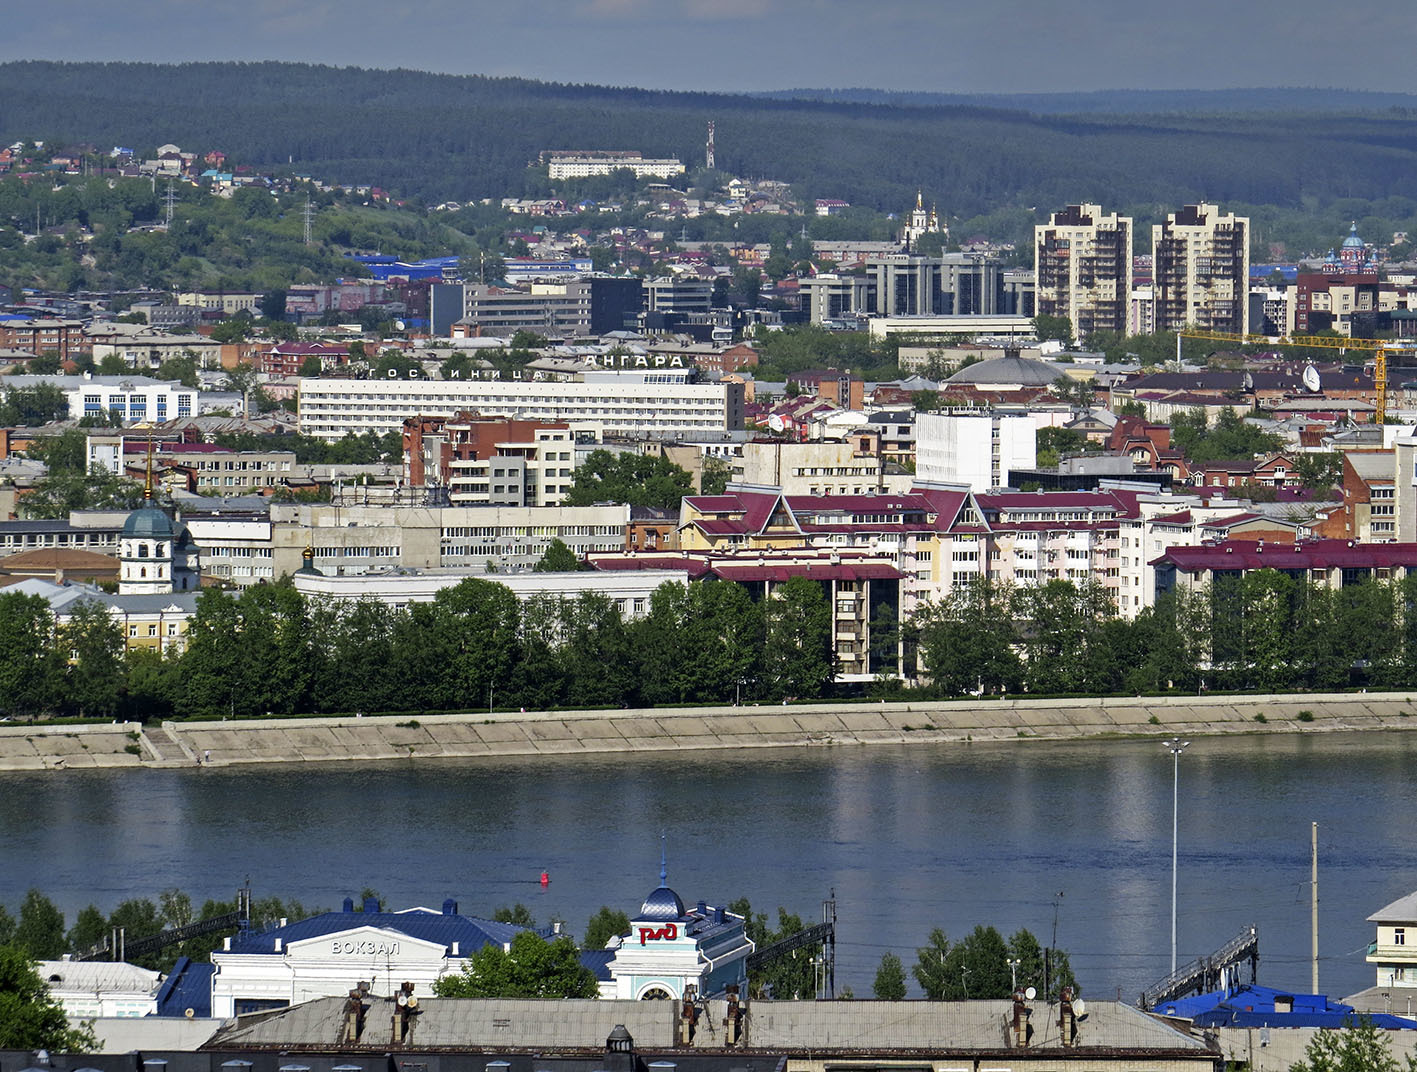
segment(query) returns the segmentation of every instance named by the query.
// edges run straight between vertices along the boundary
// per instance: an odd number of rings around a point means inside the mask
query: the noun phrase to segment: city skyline
[[[1414,28],[1409,12],[1380,0],[1356,0],[1343,9],[1343,39],[1336,38],[1329,8],[1314,0],[1246,5],[1197,0],[1178,21],[1175,8],[1152,1],[1098,0],[1046,8],[1026,0],[1002,0],[990,6],[882,0],[868,10],[842,0],[787,0],[771,5],[730,0],[528,0],[516,6],[477,0],[416,0],[405,19],[372,33],[389,10],[368,0],[296,4],[261,0],[236,8],[209,7],[184,0],[132,0],[122,20],[97,0],[59,0],[54,5],[10,11],[0,61],[32,59],[133,61],[268,60],[531,78],[550,81],[705,91],[759,91],[809,87],[990,94],[1139,89],[1209,89],[1304,86],[1410,93],[1406,59]]]

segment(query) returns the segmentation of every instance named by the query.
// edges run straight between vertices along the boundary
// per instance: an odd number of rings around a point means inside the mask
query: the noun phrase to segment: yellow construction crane
[[[1375,423],[1384,425],[1386,416],[1387,354],[1388,350],[1411,350],[1414,346],[1387,339],[1380,339],[1321,336],[1282,337],[1213,331],[1187,330],[1178,333],[1178,361],[1180,348],[1180,338],[1193,338],[1228,342],[1236,344],[1273,347],[1298,346],[1340,350],[1372,350],[1375,354]]]

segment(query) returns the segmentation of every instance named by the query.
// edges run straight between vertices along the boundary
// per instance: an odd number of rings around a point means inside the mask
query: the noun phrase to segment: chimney
[[[446,916],[453,916],[458,914],[458,905],[455,899],[447,898],[443,903],[442,910],[442,914]]]
[[[379,898],[375,897],[365,897],[363,901],[363,911],[366,913],[376,913],[380,912]]]
[[[344,913],[353,913],[354,909],[354,902],[352,897],[347,897],[343,899],[342,909]]]

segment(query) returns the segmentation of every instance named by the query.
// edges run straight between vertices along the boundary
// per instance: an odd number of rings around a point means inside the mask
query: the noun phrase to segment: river
[[[669,882],[687,902],[748,897],[759,911],[783,905],[812,922],[832,889],[838,913],[838,982],[867,997],[879,957],[889,949],[909,963],[933,926],[959,937],[978,923],[994,923],[1005,935],[1026,925],[1046,944],[1054,928],[1088,994],[1130,999],[1169,969],[1172,759],[1155,741],[1121,740],[599,756],[549,761],[421,761],[392,765],[77,772],[0,775],[0,900],[15,914],[26,889],[38,886],[72,918],[89,901],[108,912],[121,900],[179,885],[194,898],[226,897],[248,877],[257,896],[273,894],[326,908],[370,885],[394,907],[438,906],[451,895],[469,915],[521,901],[542,921],[559,916],[576,932],[602,903],[632,912],[658,880],[661,831],[666,834]],[[1411,818],[1417,783],[1417,733],[1197,738],[1180,759],[1179,952],[1181,960],[1212,951],[1250,922],[1260,927],[1261,982],[1308,990],[1310,822],[1319,822],[1321,989],[1339,997],[1372,984],[1374,970],[1362,960],[1374,931],[1366,916],[1417,887],[1417,825]]]

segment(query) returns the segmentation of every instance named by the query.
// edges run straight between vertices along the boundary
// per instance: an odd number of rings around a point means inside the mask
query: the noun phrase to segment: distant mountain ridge
[[[1159,90],[1120,89],[1072,92],[980,94],[847,88],[843,89],[802,88],[754,93],[768,99],[926,107],[971,106],[1026,112],[1043,115],[1128,114],[1170,115],[1178,113],[1200,115],[1281,112],[1375,114],[1397,108],[1417,109],[1417,94],[1307,87],[1258,87],[1254,88]]]
[[[633,149],[651,156],[679,156],[692,170],[702,165],[707,122],[716,122],[717,162],[726,172],[787,180],[805,197],[834,197],[895,212],[913,202],[917,188],[960,219],[1012,206],[1025,209],[1094,199],[1117,205],[1172,206],[1198,199],[1293,208],[1350,199],[1409,198],[1417,165],[1417,125],[1402,111],[1340,115],[1317,109],[1215,114],[1226,94],[1313,93],[1317,91],[1201,91],[1213,113],[1103,111],[1104,93],[1092,112],[1058,110],[1091,94],[964,97],[865,93],[869,101],[672,92],[272,62],[159,64],[25,62],[0,64],[7,104],[0,117],[0,141],[43,137],[62,144],[129,145],[142,151],[170,141],[193,150],[221,149],[233,163],[304,173],[344,183],[370,183],[429,201],[545,195],[545,175],[527,167],[543,149]],[[1172,95],[1146,97],[1159,109]]]

